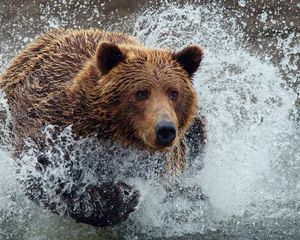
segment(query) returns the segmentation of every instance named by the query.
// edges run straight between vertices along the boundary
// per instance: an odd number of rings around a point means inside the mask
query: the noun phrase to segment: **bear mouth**
[[[148,141],[144,138],[143,139],[143,148],[151,152],[168,152],[172,149],[175,144],[175,140],[167,144],[162,145],[160,144],[156,141],[153,142],[155,143],[152,143]]]

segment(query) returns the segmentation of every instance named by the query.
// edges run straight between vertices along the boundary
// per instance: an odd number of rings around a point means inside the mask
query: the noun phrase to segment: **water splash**
[[[277,66],[265,58],[263,53],[255,54],[245,47],[247,37],[236,23],[238,19],[225,17],[224,9],[217,7],[198,7],[188,4],[181,6],[166,4],[159,8],[145,10],[134,19],[131,33],[149,46],[160,47],[181,48],[189,44],[200,44],[205,49],[205,59],[200,71],[195,77],[195,85],[199,95],[201,111],[208,119],[208,143],[206,153],[204,157],[205,167],[201,172],[194,171],[192,175],[185,176],[182,185],[200,185],[209,199],[208,203],[196,199],[189,195],[176,196],[165,201],[167,193],[156,181],[144,181],[140,178],[131,177],[130,182],[141,189],[143,199],[139,209],[128,222],[111,230],[108,238],[144,239],[169,237],[175,240],[175,236],[213,238],[245,238],[250,236],[262,238],[267,235],[277,237],[290,236],[295,239],[300,236],[299,230],[300,169],[299,130],[291,118],[297,112],[294,106],[296,95],[293,89],[281,87],[288,81],[297,84],[297,57],[290,58],[300,52],[296,45],[290,44],[297,35],[293,32],[286,40],[279,39],[276,48],[286,54]],[[60,239],[67,233],[75,239],[80,239],[79,231],[83,237],[105,238],[105,233],[86,226],[79,225],[42,211],[23,198],[21,192],[15,191],[18,187],[9,154],[1,152],[0,162],[2,174],[6,177],[5,183],[1,181],[0,204],[0,235],[7,239],[11,230],[15,239]],[[70,144],[79,148],[79,156],[89,160],[100,154],[103,147],[99,146],[96,151],[89,148],[90,143],[75,142],[70,135],[70,131],[66,128],[61,137],[68,136]],[[63,152],[68,144],[63,146],[58,144],[55,151],[47,153],[51,158],[58,158],[53,152]],[[7,124],[1,124],[4,140],[9,139],[9,129]],[[90,172],[85,176],[91,181],[97,181],[97,176]],[[16,228],[10,229],[6,219],[11,220]],[[7,109],[3,96],[0,105]],[[65,25],[59,21],[55,20],[55,26]],[[125,151],[125,156],[136,153]],[[240,1],[240,6],[245,5],[247,1]],[[26,156],[34,157],[31,150]],[[126,172],[117,174],[126,176]],[[55,233],[51,228],[58,228]],[[131,159],[139,159],[131,155]]]

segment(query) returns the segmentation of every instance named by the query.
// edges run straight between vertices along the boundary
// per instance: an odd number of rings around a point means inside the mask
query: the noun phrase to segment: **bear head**
[[[97,94],[100,98],[99,107],[101,104],[101,117],[104,118],[109,125],[111,137],[119,142],[145,150],[156,151],[168,151],[182,138],[195,117],[197,106],[197,97],[193,85],[192,77],[198,68],[203,57],[203,52],[201,48],[193,45],[176,52],[162,49],[147,48],[139,46],[123,45],[117,45],[107,42],[100,43],[96,52],[96,68],[101,76],[97,84]]]

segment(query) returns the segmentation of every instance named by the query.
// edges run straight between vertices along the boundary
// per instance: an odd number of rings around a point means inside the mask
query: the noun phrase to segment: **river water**
[[[212,239],[300,239],[300,134],[296,105],[299,80],[299,33],[291,32],[284,38],[277,37],[276,42],[269,44],[273,51],[251,47],[238,17],[232,17],[220,6],[215,5],[201,6],[194,4],[181,5],[166,3],[154,8],[145,8],[135,15],[107,27],[108,30],[123,29],[149,46],[179,49],[189,44],[199,44],[204,48],[205,57],[201,67],[194,79],[202,114],[207,117],[208,141],[205,155],[196,160],[205,164],[201,171],[193,171],[182,180],[187,184],[200,185],[208,200],[191,199],[184,195],[174,199],[164,200],[165,191],[157,185],[133,180],[135,185],[141,189],[142,201],[138,209],[127,222],[111,229],[96,229],[50,213],[36,206],[25,198],[17,181],[17,176],[11,154],[9,131],[10,117],[4,95],[0,96],[0,111],[4,117],[0,124],[1,143],[0,158],[0,239],[39,239]],[[9,39],[1,43],[0,63],[2,71],[11,57],[13,47]],[[44,29],[64,27],[66,22],[51,17]],[[15,44],[25,43],[31,39],[15,31],[14,35],[18,40]],[[281,52],[282,58],[274,60],[275,56],[269,53]],[[260,20],[265,20],[269,13]],[[242,6],[245,1],[239,1]],[[96,13],[98,7],[94,6]],[[257,42],[263,41],[258,38]]]

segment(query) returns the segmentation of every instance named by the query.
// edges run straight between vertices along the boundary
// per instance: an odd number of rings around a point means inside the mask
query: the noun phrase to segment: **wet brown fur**
[[[49,124],[65,127],[71,125],[74,135],[80,137],[91,137],[95,135],[100,138],[109,139],[125,145],[145,150],[156,151],[164,150],[169,152],[167,160],[171,169],[180,171],[184,168],[186,151],[184,135],[195,117],[197,101],[190,75],[174,57],[182,57],[170,50],[147,48],[143,46],[135,39],[122,33],[110,33],[97,30],[84,30],[80,31],[62,30],[57,30],[43,34],[17,56],[0,79],[0,88],[5,91],[13,117],[14,141],[17,155],[24,149],[24,139],[29,137],[38,143],[43,139],[40,129]],[[159,149],[155,144],[153,127],[158,118],[166,118],[175,122],[178,131],[178,135],[173,145],[165,149]],[[121,62],[106,73],[100,66],[111,63],[101,63],[99,54],[106,51],[105,44],[101,50],[99,46],[104,42],[113,43],[122,51]],[[151,94],[147,100],[138,102],[135,98],[135,92],[142,89],[150,89]],[[171,88],[178,91],[178,99],[172,102],[167,95]]]

